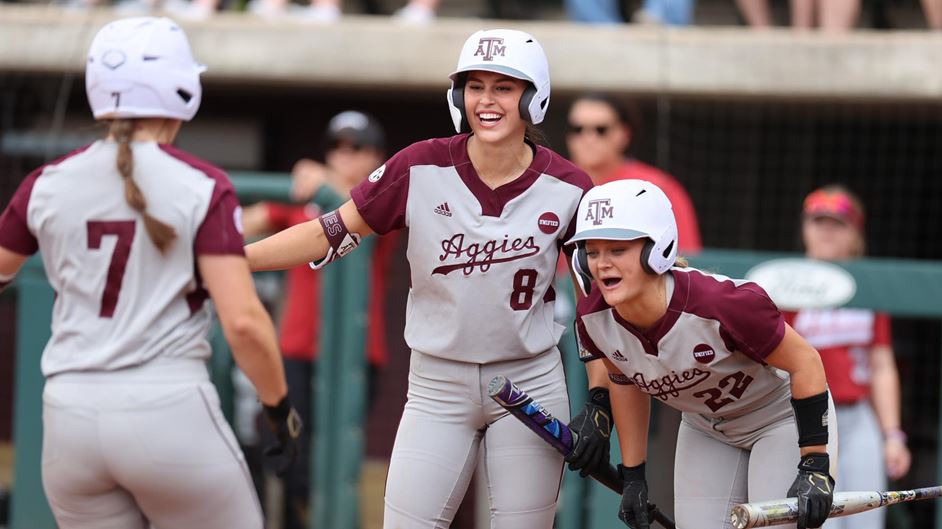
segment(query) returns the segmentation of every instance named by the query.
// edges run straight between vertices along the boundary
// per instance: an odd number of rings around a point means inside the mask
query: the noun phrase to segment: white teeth
[[[496,120],[501,118],[501,114],[491,113],[480,113],[478,115],[480,119],[489,120]]]

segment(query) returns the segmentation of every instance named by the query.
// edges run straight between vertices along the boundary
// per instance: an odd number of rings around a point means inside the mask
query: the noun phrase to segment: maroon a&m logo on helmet
[[[707,364],[711,362],[715,359],[715,352],[711,346],[702,342],[693,348],[693,356],[696,361],[703,364]]]
[[[552,212],[545,212],[538,218],[538,226],[541,231],[546,234],[553,234],[560,228],[560,222],[558,216]]]
[[[585,219],[586,221],[591,220],[594,225],[601,225],[603,220],[607,218],[613,218],[613,207],[610,199],[597,199],[589,201]]]
[[[480,39],[477,49],[474,54],[475,57],[482,56],[484,61],[493,61],[494,56],[505,56],[506,47],[503,43],[505,39],[494,37],[485,37]]]

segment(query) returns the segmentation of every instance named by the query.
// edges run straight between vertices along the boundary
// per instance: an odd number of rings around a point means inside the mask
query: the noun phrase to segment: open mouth
[[[487,127],[496,126],[496,124],[500,122],[503,116],[500,114],[492,112],[482,112],[477,114],[477,116],[482,125]]]
[[[611,278],[602,278],[601,281],[605,287],[613,287],[617,285],[621,282],[621,278],[613,277],[609,277]]]

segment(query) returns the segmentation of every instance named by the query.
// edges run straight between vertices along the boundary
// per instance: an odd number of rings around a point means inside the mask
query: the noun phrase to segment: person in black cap
[[[350,190],[384,162],[385,133],[376,118],[353,110],[342,112],[331,119],[324,135],[324,163],[309,159],[298,160],[292,171],[292,204],[262,202],[246,207],[243,216],[245,238],[260,236],[317,218],[321,211],[314,203],[308,203],[323,187],[328,187],[344,201],[349,197]],[[292,402],[296,402],[298,411],[305,420],[313,421],[311,383],[317,355],[321,311],[319,305],[320,275],[305,264],[287,271],[282,305],[279,331],[286,376],[289,381]],[[388,356],[382,310],[385,300],[385,272],[397,239],[394,234],[377,239],[371,265],[371,280],[374,287],[370,292],[366,349],[370,380],[387,361]],[[307,429],[299,443],[300,451],[297,464],[285,475],[285,529],[308,528],[310,455],[310,438]],[[367,384],[372,396],[373,384]]]

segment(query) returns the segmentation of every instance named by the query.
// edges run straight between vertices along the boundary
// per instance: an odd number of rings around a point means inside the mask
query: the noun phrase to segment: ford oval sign
[[[856,292],[856,284],[852,275],[843,268],[829,262],[796,258],[788,258],[767,261],[752,268],[746,275],[746,279],[753,281],[763,287],[781,310],[796,310],[816,308],[830,308],[842,306],[851,300]]]

